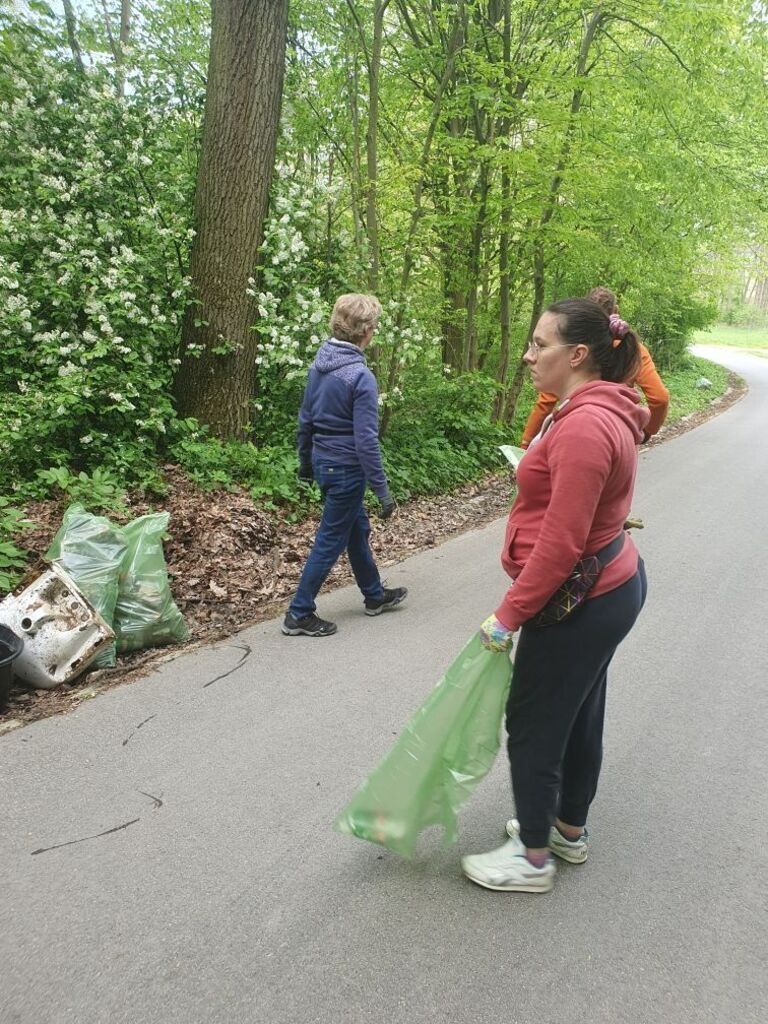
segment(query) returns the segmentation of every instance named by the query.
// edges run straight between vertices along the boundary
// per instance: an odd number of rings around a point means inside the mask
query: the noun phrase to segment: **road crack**
[[[42,848],[32,851],[31,855],[37,855],[54,850],[99,838],[118,832],[127,828],[141,820],[140,817],[132,820],[98,834],[54,845],[47,848]]]
[[[206,688],[218,681],[232,674],[238,670],[250,656],[252,652],[252,648],[248,645],[233,644],[228,646],[244,651],[244,653],[239,662],[230,670],[215,677],[215,678],[204,684],[202,688]]]

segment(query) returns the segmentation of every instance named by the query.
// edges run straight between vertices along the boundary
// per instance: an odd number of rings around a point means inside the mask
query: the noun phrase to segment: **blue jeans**
[[[296,618],[303,618],[316,610],[315,598],[334,565],[346,549],[357,584],[365,598],[382,599],[384,592],[379,573],[369,545],[370,525],[363,503],[366,484],[365,475],[359,466],[338,465],[316,460],[313,464],[314,475],[324,499],[322,518],[295,595],[289,607],[289,612]]]

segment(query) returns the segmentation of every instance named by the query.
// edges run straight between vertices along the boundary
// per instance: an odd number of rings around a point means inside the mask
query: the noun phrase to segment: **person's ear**
[[[589,354],[589,347],[583,344],[579,344],[571,347],[570,365],[573,370],[582,367]]]

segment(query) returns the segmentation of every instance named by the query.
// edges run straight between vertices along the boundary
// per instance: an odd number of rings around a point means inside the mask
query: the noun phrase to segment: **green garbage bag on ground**
[[[466,645],[406,727],[401,737],[336,818],[334,829],[382,845],[406,857],[413,857],[420,832],[431,825],[443,825],[445,846],[457,840],[457,813],[493,764],[499,746],[500,728],[511,678],[511,666],[508,656],[484,650],[477,634]]]
[[[171,595],[162,543],[162,538],[169,523],[169,512],[144,515],[123,527],[121,532],[127,546],[120,571],[118,596],[114,618],[114,627],[117,638],[117,651],[121,653],[187,640],[188,632],[182,616]]]
[[[118,594],[120,569],[127,549],[121,530],[106,518],[87,512],[81,504],[72,504],[65,512],[62,523],[45,556],[47,560],[59,564],[109,625],[113,623]],[[114,642],[94,661],[94,668],[113,667],[117,661]]]

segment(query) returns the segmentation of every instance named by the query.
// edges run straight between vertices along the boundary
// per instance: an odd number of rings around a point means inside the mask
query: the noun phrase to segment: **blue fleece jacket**
[[[371,488],[380,499],[389,494],[382,462],[378,436],[378,392],[375,376],[367,366],[362,350],[351,343],[331,339],[322,345],[310,369],[299,416],[298,443],[299,458],[302,466],[309,466],[313,458],[341,465],[360,465]]]

